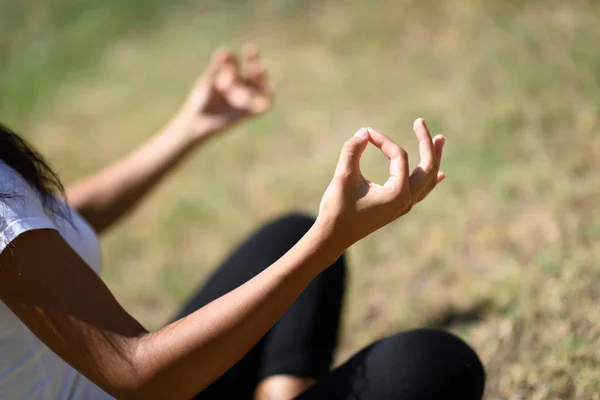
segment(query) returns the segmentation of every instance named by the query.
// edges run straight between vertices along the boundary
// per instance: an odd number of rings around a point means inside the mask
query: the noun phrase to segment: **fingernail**
[[[424,119],[419,117],[420,118],[415,119],[414,123],[413,124],[413,129],[416,130],[421,125],[425,125]]]
[[[364,138],[367,137],[368,133],[366,128],[360,128],[355,134],[355,136]]]

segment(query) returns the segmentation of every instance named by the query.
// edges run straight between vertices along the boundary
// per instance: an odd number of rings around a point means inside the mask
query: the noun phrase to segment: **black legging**
[[[268,333],[234,366],[195,398],[199,400],[215,399],[252,399],[257,385],[264,378],[279,374],[288,374],[316,378],[318,382],[300,395],[297,399],[371,399],[376,400],[397,399],[410,400],[445,399],[480,400],[483,394],[485,375],[483,367],[474,351],[460,339],[446,332],[424,329],[399,333],[376,342],[359,352],[338,368],[329,371],[337,341],[345,282],[346,269],[344,257],[340,257],[333,265],[316,277]],[[244,283],[273,263],[291,248],[315,222],[312,218],[296,214],[284,217],[265,225],[238,248],[219,268],[183,309],[177,319],[187,315]]]

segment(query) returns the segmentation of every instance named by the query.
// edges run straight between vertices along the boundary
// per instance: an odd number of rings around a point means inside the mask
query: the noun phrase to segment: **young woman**
[[[338,331],[345,277],[344,251],[354,243],[410,211],[413,206],[425,198],[444,176],[439,170],[444,139],[441,135],[432,139],[422,119],[413,124],[421,155],[420,165],[410,173],[406,152],[381,132],[363,127],[344,144],[333,178],[324,194],[316,220],[302,215],[289,215],[266,225],[240,245],[190,301],[175,321],[155,332],[149,332],[122,308],[99,277],[101,254],[97,236],[129,210],[194,148],[249,116],[263,113],[271,106],[271,96],[264,70],[255,49],[247,48],[240,66],[237,56],[227,51],[218,51],[179,112],[164,130],[127,158],[63,191],[59,180],[42,158],[14,133],[3,127],[0,131],[0,399],[292,399],[481,399],[484,385],[484,370],[476,354],[462,340],[441,331],[419,330],[401,333],[381,340],[364,349],[341,366],[330,371]],[[382,187],[366,180],[359,169],[360,156],[370,142],[390,159],[390,177]]]

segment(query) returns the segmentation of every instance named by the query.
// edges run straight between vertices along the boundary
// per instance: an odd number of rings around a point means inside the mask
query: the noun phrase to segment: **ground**
[[[408,215],[349,249],[351,274],[338,362],[379,336],[424,325],[448,327],[477,349],[488,371],[487,399],[600,399],[600,183],[597,177],[600,170],[600,4],[593,1],[519,1],[467,0],[455,2],[405,0],[298,2],[291,0],[239,1],[227,0],[211,6],[189,1],[27,1],[9,5],[1,0],[0,117],[36,144],[68,183],[119,158],[160,128],[177,108],[214,47],[223,44],[235,49],[248,40],[260,44],[277,92],[277,105],[270,114],[247,124],[201,150],[126,221],[104,237],[106,281],[126,307],[149,328],[159,327],[235,244],[264,221],[293,209],[315,214],[343,142],[362,126],[374,126],[408,149],[413,165],[418,157],[410,126],[416,117],[425,117],[433,131],[448,137],[443,168],[448,178],[431,196]],[[382,181],[387,170],[384,158],[369,150],[364,163],[367,175]]]

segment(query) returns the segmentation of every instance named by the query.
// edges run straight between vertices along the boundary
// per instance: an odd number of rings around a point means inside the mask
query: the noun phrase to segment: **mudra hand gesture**
[[[241,59],[231,51],[223,49],[215,51],[207,68],[197,81],[190,92],[186,101],[178,113],[177,118],[186,128],[186,132],[197,139],[205,138],[224,131],[248,117],[262,114],[271,108],[273,100],[272,92],[267,77],[267,73],[260,59],[258,49],[253,45],[245,45]]]
[[[344,144],[333,178],[322,199],[317,222],[322,224],[331,234],[340,248],[344,249],[410,211],[413,206],[425,198],[437,184],[444,179],[445,174],[439,170],[445,138],[438,134],[433,140],[423,119],[417,119],[412,127],[419,141],[420,164],[410,173],[407,152],[383,134],[371,128],[362,128]],[[390,178],[382,185],[376,184],[364,177],[360,169],[361,156],[369,143],[377,147],[390,161]]]

